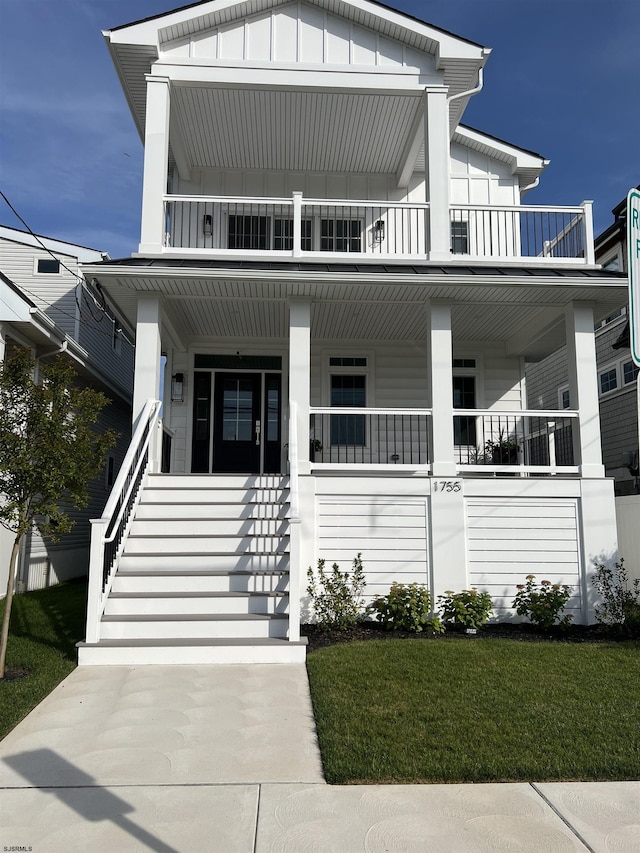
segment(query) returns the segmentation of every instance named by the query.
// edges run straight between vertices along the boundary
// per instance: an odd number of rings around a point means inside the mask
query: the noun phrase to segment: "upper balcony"
[[[594,264],[591,202],[574,207],[501,206],[458,204],[450,206],[448,221],[436,216],[429,203],[346,200],[308,199],[296,191],[291,198],[164,195],[164,232],[160,254],[169,257],[230,258],[294,258],[298,259],[403,262],[445,261],[441,253],[435,259],[432,252],[437,232],[442,246],[444,229],[451,261],[468,263],[487,262],[505,264]]]

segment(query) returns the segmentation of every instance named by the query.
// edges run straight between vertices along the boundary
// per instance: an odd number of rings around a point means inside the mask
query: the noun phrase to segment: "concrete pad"
[[[253,849],[259,786],[231,786],[212,786],[21,789],[3,791],[0,806],[0,849],[33,849],[34,853],[115,853],[146,853],[151,850],[161,853],[198,853],[250,853]]]
[[[0,787],[84,786],[285,782],[323,782],[323,778],[305,666],[301,664],[255,665],[79,667],[0,743]]]
[[[560,853],[585,852],[586,848],[529,784],[484,785],[349,786],[265,785],[261,787],[256,853],[301,853],[345,853],[349,851],[365,851],[369,853],[463,853]]]
[[[535,787],[571,825],[591,848],[599,853],[637,853],[640,849],[640,782],[617,782],[597,783],[536,783]]]

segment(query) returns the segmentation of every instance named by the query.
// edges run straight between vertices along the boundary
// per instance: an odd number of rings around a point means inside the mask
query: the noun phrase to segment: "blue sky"
[[[107,251],[114,257],[126,257],[138,248],[142,165],[142,148],[100,31],[181,6],[170,0],[0,0],[0,187],[33,231]],[[589,198],[594,200],[596,233],[611,223],[610,209],[640,180],[640,49],[640,0],[394,0],[389,5],[493,49],[486,68],[484,92],[472,98],[463,122],[539,153],[551,160],[538,189],[528,194],[527,203],[572,205]],[[0,224],[22,227],[1,199]]]

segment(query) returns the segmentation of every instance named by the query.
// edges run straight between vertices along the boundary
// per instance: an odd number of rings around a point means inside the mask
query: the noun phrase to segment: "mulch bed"
[[[602,625],[573,625],[566,628],[555,628],[543,631],[527,623],[493,623],[485,626],[474,635],[449,629],[443,634],[435,635],[402,631],[389,631],[377,623],[367,622],[346,630],[323,629],[313,624],[301,625],[301,635],[308,638],[308,652],[339,643],[386,639],[418,639],[428,641],[445,642],[452,638],[465,639],[473,643],[483,639],[509,639],[524,642],[537,642],[590,643],[618,641],[631,638]]]

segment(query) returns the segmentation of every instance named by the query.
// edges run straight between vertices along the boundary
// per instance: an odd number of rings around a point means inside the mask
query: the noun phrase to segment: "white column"
[[[426,200],[430,205],[429,220],[430,224],[429,255],[430,260],[450,260],[450,237],[449,182],[450,158],[449,112],[446,87],[439,86],[425,88],[425,110],[424,121],[425,155]]]
[[[3,362],[5,358],[6,345],[6,341],[5,336],[4,327],[2,323],[0,323],[0,362]]]
[[[161,309],[159,297],[155,295],[143,296],[138,297],[134,377],[133,403],[132,420],[134,430],[138,418],[142,411],[148,399],[158,399],[160,380],[161,348]]]
[[[452,337],[451,326],[451,305],[432,301],[427,307],[428,345],[430,389],[430,400],[432,411],[431,425],[432,433],[432,476],[443,477],[451,477],[456,475],[456,466],[454,458],[453,431]]]
[[[596,356],[593,311],[590,305],[579,303],[570,303],[565,310],[565,318],[571,407],[579,411],[579,427],[578,434],[574,433],[574,454],[579,462],[582,477],[599,478],[604,476],[604,468],[602,460]]]
[[[289,304],[290,314],[289,345],[289,399],[297,403],[297,430],[299,461],[298,468],[300,475],[310,474],[309,443],[310,376],[310,332],[311,304],[309,300],[297,300],[291,299]]]
[[[142,205],[141,236],[139,254],[159,254],[162,250],[164,239],[165,221],[163,197],[167,189],[170,109],[170,82],[168,78],[147,75],[146,113]]]

